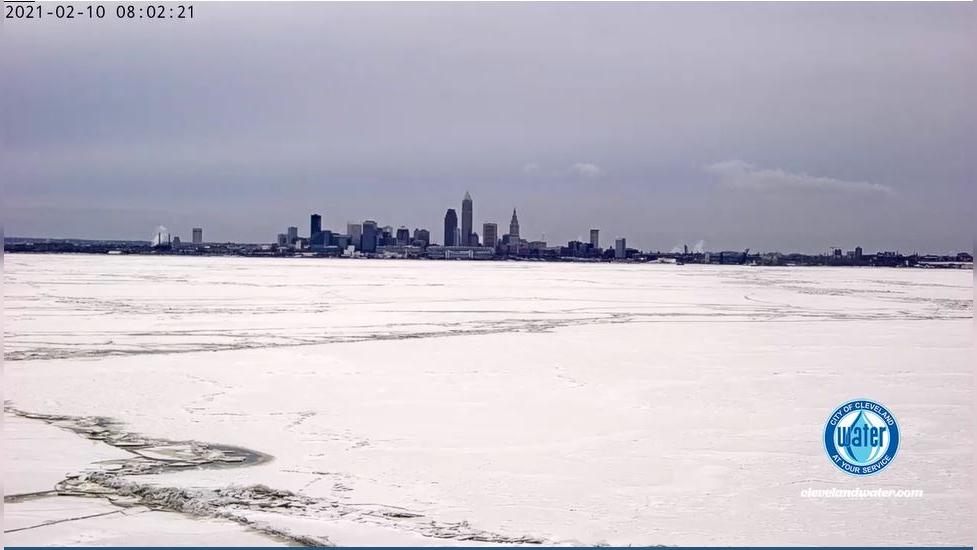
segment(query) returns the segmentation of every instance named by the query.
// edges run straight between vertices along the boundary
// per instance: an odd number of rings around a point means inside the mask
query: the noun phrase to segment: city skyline
[[[203,243],[201,226],[192,228],[192,240],[188,247],[178,235],[172,235],[165,226],[157,226],[147,248],[137,244],[106,248],[106,243],[77,247],[75,243],[30,242],[19,239],[5,239],[5,249],[14,252],[78,252],[124,254],[137,253],[171,253],[197,255],[228,254],[269,256],[399,258],[403,259],[462,260],[524,259],[550,261],[608,261],[723,264],[780,266],[785,265],[805,265],[964,268],[974,257],[966,252],[943,254],[914,251],[909,255],[895,249],[866,254],[860,245],[848,249],[833,244],[816,254],[774,250],[759,251],[748,246],[745,250],[709,250],[701,240],[690,248],[687,242],[670,250],[642,249],[628,246],[626,236],[615,237],[612,248],[603,248],[600,243],[600,228],[590,227],[588,242],[581,239],[569,240],[566,244],[547,242],[544,234],[539,240],[529,240],[522,236],[517,208],[513,207],[508,233],[498,236],[498,223],[483,221],[481,237],[474,229],[474,200],[467,189],[461,201],[461,220],[455,208],[447,208],[443,220],[441,244],[432,238],[428,228],[386,225],[368,219],[360,223],[347,222],[345,234],[323,225],[323,216],[318,213],[309,214],[309,235],[301,235],[297,226],[289,226],[284,233],[278,233],[273,244],[238,243]]]
[[[588,228],[600,227],[607,244],[622,235],[636,248],[664,251],[704,241],[706,248],[820,251],[832,246],[946,252],[972,248],[977,165],[971,154],[977,122],[977,74],[958,68],[977,65],[977,11],[969,4],[914,5],[549,4],[537,5],[310,5],[300,18],[286,6],[208,5],[206,23],[162,28],[105,20],[94,34],[91,26],[10,26],[4,38],[17,55],[0,58],[0,69],[19,78],[0,81],[0,91],[20,108],[4,112],[4,229],[7,236],[141,240],[159,223],[188,240],[192,227],[203,227],[211,241],[264,242],[290,224],[306,228],[308,211],[319,211],[335,231],[346,221],[370,219],[438,231],[447,203],[458,209],[459,227],[466,221],[455,199],[471,188],[478,195],[471,232],[487,221],[504,225],[514,205],[525,213],[523,238],[588,242]],[[274,53],[258,45],[276,43]]]
[[[489,247],[514,253],[521,247],[541,246],[553,249],[565,248],[562,242],[545,241],[545,233],[537,240],[522,238],[516,207],[512,211],[508,233],[499,235],[497,222],[484,221],[482,236],[474,231],[474,201],[467,189],[461,202],[462,219],[458,217],[456,208],[446,208],[442,229],[443,240],[432,239],[429,228],[415,226],[412,231],[407,225],[383,225],[371,219],[358,223],[347,221],[345,234],[323,225],[323,216],[317,213],[310,214],[310,230],[308,236],[302,235],[297,226],[289,226],[285,233],[278,233],[277,244],[289,248],[304,241],[302,248],[321,247],[335,245],[328,240],[334,236],[348,238],[344,242],[358,251],[375,252],[382,246],[399,245],[419,245],[423,248],[430,245],[449,247]],[[709,249],[702,240],[692,244],[685,243],[667,250],[650,248],[644,249],[627,246],[627,236],[612,237],[613,244],[610,248],[616,259],[624,258],[626,249],[637,252],[692,255],[713,252],[739,252],[727,249]],[[795,254],[855,257],[861,259],[864,248],[860,245],[846,247],[838,245],[831,245],[816,251],[778,250],[763,250],[747,247],[742,256],[747,257],[751,249],[754,253]],[[609,250],[601,245],[600,228],[590,227],[587,238],[569,239],[566,243],[570,248],[579,245],[588,246],[587,252]],[[889,248],[879,248],[876,253],[883,255],[893,254],[902,256],[905,251]],[[201,244],[202,227],[193,227],[193,244]],[[371,226],[369,246],[363,245],[363,226]],[[160,231],[170,231],[164,226],[158,226],[150,242],[160,242]],[[935,254],[967,254],[966,249],[939,253]],[[471,229],[467,233],[471,240],[466,242],[463,228],[466,223]],[[931,251],[913,250],[909,255],[935,253]],[[395,243],[382,243],[382,236],[391,237]],[[179,242],[178,235],[172,236]]]
[[[350,246],[356,247],[357,251],[374,252],[381,246],[379,238],[382,231],[390,231],[402,245],[401,232],[409,232],[411,241],[417,241],[419,232],[425,244],[455,247],[504,246],[510,237],[521,244],[540,243],[551,248],[559,248],[565,244],[584,243],[597,250],[608,250],[600,241],[601,228],[589,227],[587,236],[558,241],[547,241],[543,232],[537,240],[522,237],[516,207],[512,211],[507,234],[498,235],[498,223],[486,220],[482,222],[483,234],[473,231],[477,226],[473,214],[473,199],[467,189],[461,202],[463,215],[467,214],[473,242],[465,242],[461,226],[464,220],[457,215],[457,209],[448,207],[443,222],[443,240],[431,239],[429,226],[410,226],[403,224],[382,224],[372,219],[366,219],[361,222],[345,221],[345,234],[331,228],[327,216],[317,213],[309,214],[309,234],[303,234],[298,225],[289,225],[284,233],[278,233],[277,238],[265,241],[223,240],[203,241],[203,228],[198,225],[190,228],[190,235],[184,237],[164,225],[157,225],[149,239],[149,243],[160,244],[162,233],[179,243],[183,238],[187,244],[220,243],[263,244],[267,242],[290,247],[298,241],[303,241],[305,246],[329,246],[323,239],[324,235],[348,236]],[[610,237],[613,242],[610,248],[618,258],[624,249],[650,253],[683,254],[729,251],[738,247],[708,248],[704,240],[674,246],[669,249],[634,247],[627,243],[628,236]],[[832,244],[817,250],[751,249],[755,252],[793,254],[836,255],[846,248],[850,249],[848,254],[855,252],[860,256],[863,249],[862,245]],[[879,254],[967,254],[968,248],[940,250],[913,250],[909,252],[893,247],[877,248]],[[36,235],[4,235],[13,239],[36,238],[58,240],[85,240],[89,238],[72,236],[52,237]],[[373,244],[363,248],[360,243],[367,225]],[[127,238],[89,239],[96,241],[142,241],[142,238]],[[449,242],[449,227],[454,238]],[[484,238],[490,235],[495,245]]]

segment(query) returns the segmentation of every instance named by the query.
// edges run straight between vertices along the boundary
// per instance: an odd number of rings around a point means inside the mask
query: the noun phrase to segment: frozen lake
[[[111,478],[139,495],[150,485],[184,499],[184,511],[206,520],[197,544],[247,544],[256,532],[316,541],[344,544],[411,545],[494,543],[744,545],[957,545],[973,543],[975,353],[972,271],[951,270],[282,259],[5,255],[4,397],[12,411],[114,420],[109,432],[170,442],[192,441],[246,448],[274,458],[242,467],[186,468]],[[900,423],[903,440],[893,465],[871,478],[851,478],[832,466],[820,443],[824,422],[838,404],[860,396],[887,404]],[[21,493],[50,491],[59,471],[79,471],[125,451],[18,416],[4,425],[24,443],[17,463],[5,462],[5,480],[16,466]],[[6,534],[6,544],[72,542],[125,544],[135,522],[183,515],[149,512],[57,523],[57,539],[42,527]],[[831,488],[923,489],[922,499],[803,499],[801,490]],[[6,504],[28,527],[35,501]],[[72,499],[70,506],[117,507],[100,499]],[[75,524],[91,537],[69,539]],[[75,464],[50,464],[52,454]]]

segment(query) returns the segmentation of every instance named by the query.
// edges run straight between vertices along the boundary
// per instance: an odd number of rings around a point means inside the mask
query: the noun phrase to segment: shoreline
[[[4,254],[42,255],[51,254],[108,256],[223,258],[227,257],[279,259],[394,260],[448,262],[455,261],[479,263],[511,262],[535,264],[539,263],[633,265],[673,265],[768,267],[791,268],[806,267],[887,268],[955,269],[974,270],[973,256],[968,253],[923,255],[915,253],[908,255],[890,252],[871,254],[860,257],[771,252],[767,253],[728,252],[683,254],[670,252],[638,252],[627,257],[613,258],[582,256],[515,254],[501,254],[489,256],[453,257],[430,256],[426,251],[407,253],[402,252],[365,254],[358,252],[352,255],[303,249],[268,251],[264,245],[229,243],[213,243],[214,249],[188,245],[183,248],[161,249],[142,247],[127,249],[109,246],[89,246],[79,250],[73,246],[54,249],[35,249],[33,243],[5,245]]]

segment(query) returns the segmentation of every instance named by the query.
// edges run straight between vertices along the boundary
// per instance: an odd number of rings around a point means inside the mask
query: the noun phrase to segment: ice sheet
[[[393,261],[7,255],[7,396],[17,408],[40,413],[112,417],[133,432],[152,437],[234,445],[270,454],[275,460],[256,466],[137,476],[136,483],[199,490],[261,485],[302,495],[314,504],[299,511],[237,509],[263,521],[358,543],[459,544],[475,539],[593,544],[963,544],[969,541],[973,502],[974,353],[970,272],[946,270]],[[852,397],[871,397],[893,410],[905,435],[896,461],[879,476],[856,480],[834,469],[821,447],[820,432],[833,407]],[[799,496],[808,487],[924,489],[922,499],[818,500]]]

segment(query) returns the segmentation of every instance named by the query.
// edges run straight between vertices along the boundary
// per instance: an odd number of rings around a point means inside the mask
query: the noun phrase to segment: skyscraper
[[[364,252],[372,253],[376,251],[378,237],[377,222],[370,220],[365,220],[362,225],[362,232],[361,237],[360,250]]]
[[[322,238],[321,216],[318,214],[312,214],[310,218],[310,244],[315,245],[320,245],[324,244]]]
[[[483,238],[483,246],[495,248],[498,243],[498,232],[497,224],[493,223],[483,223],[483,230],[482,234]]]
[[[408,228],[404,226],[397,229],[396,236],[396,240],[398,245],[406,245],[410,244],[410,232]]]
[[[192,229],[192,244],[202,244],[202,228],[196,227]]]
[[[446,213],[444,220],[444,246],[458,246],[459,244],[456,239],[456,234],[458,231],[458,222],[457,215],[454,209],[449,208]]]
[[[312,214],[310,220],[310,237],[322,231],[321,215],[317,214]]]
[[[591,247],[595,250],[599,249],[599,229],[590,229],[590,241]]]
[[[623,238],[618,238],[615,242],[615,259],[622,259],[626,258],[626,239],[622,237]]]
[[[473,228],[473,202],[469,193],[466,191],[465,195],[462,202],[461,242],[458,244],[469,246],[473,244],[471,241],[471,236]]]
[[[295,243],[298,239],[298,228],[294,226],[287,227],[288,244],[291,245]]]
[[[362,226],[361,224],[349,223],[348,221],[347,226],[347,233],[350,237],[350,241],[354,246],[355,248],[359,250],[361,246]]]
[[[430,244],[430,232],[426,229],[414,229],[413,236],[414,244],[418,244],[425,247]]]
[[[520,237],[519,230],[519,224],[517,216],[516,209],[514,208],[512,216],[510,223],[509,233],[510,237],[510,242],[518,242]]]

